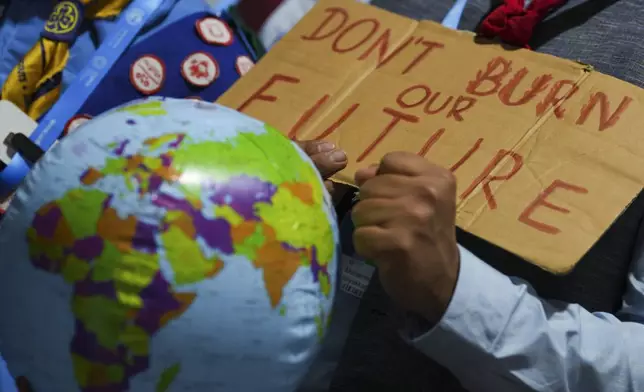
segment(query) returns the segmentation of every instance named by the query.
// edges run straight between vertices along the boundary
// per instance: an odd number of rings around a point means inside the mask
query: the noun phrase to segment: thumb
[[[333,143],[322,141],[296,141],[297,145],[309,156],[324,179],[328,178],[345,168],[348,162],[347,157],[345,152],[338,148]]]

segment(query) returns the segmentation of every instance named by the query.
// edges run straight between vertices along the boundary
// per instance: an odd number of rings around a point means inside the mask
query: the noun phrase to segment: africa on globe
[[[85,123],[59,143],[37,163],[17,193],[0,224],[0,313],[0,351],[14,377],[25,377],[36,392],[205,391],[294,391],[305,375],[325,333],[334,296],[338,251],[338,236],[333,206],[313,163],[296,145],[266,124],[222,106],[197,101],[153,98],[123,105]]]

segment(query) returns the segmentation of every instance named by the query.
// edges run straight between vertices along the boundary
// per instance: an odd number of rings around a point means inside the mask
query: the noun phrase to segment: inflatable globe
[[[35,392],[202,391],[250,392],[295,390],[305,375],[325,333],[334,294],[338,237],[333,207],[314,165],[302,151],[271,127],[235,111],[213,104],[187,100],[151,99],[127,104],[85,123],[45,155],[28,176],[0,224],[0,351],[14,377],[26,376]]]

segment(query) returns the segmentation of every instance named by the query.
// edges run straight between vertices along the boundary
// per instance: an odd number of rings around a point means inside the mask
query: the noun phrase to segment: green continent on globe
[[[64,196],[43,206],[38,210],[27,235],[32,263],[38,268],[59,275],[74,288],[70,307],[76,319],[70,351],[76,379],[83,392],[103,390],[127,391],[132,377],[148,369],[151,338],[170,321],[182,315],[194,301],[196,293],[185,287],[216,276],[225,266],[221,256],[236,254],[245,256],[262,272],[269,302],[278,314],[287,314],[280,304],[284,288],[301,265],[309,268],[325,295],[330,295],[331,287],[327,268],[334,255],[334,239],[329,217],[325,215],[323,190],[314,167],[302,158],[289,141],[268,126],[265,133],[241,132],[223,142],[193,142],[183,133],[166,134],[145,140],[137,152],[127,154],[129,139],[108,145],[110,153],[102,167],[90,167],[80,178],[81,187],[69,190]],[[101,179],[121,177],[129,189],[164,211],[160,222],[144,221],[135,216],[118,214],[113,203],[116,196],[99,189]],[[119,109],[137,116],[156,116],[165,114],[165,109],[156,101]],[[157,391],[166,391],[181,369],[177,364],[163,372],[157,384]],[[196,186],[180,181],[187,171],[203,176],[203,182]],[[159,247],[171,268],[169,277],[160,271]],[[183,192],[183,197],[163,191],[163,183]],[[327,319],[321,310],[318,327]],[[204,251],[201,244],[207,245],[214,253]],[[175,291],[174,286],[184,286],[181,292]],[[205,209],[206,198],[213,206]],[[128,123],[137,123],[134,116]]]
[[[292,247],[314,249],[316,260],[303,261],[308,264],[316,263],[316,274],[331,261],[335,251],[331,224],[319,225],[328,220],[322,207],[324,192],[315,169],[309,162],[305,161],[293,147],[291,142],[270,126],[265,126],[267,132],[259,134],[248,132],[241,132],[234,138],[224,141],[211,141],[185,145],[174,153],[173,167],[178,171],[187,168],[203,173],[215,181],[225,181],[236,175],[251,173],[253,177],[277,186],[277,192],[271,200],[258,202],[259,217],[262,221],[275,229],[277,240],[284,242]]]
[[[140,116],[144,117],[149,116],[162,116],[167,114],[167,112],[163,106],[163,101],[157,100],[152,100],[134,104],[133,103],[117,110],[130,113]]]
[[[30,247],[30,258],[36,267],[52,273],[58,273],[73,286],[71,306],[76,322],[70,349],[75,376],[82,391],[106,390],[123,391],[128,389],[131,377],[147,369],[149,364],[148,352],[151,337],[168,322],[182,314],[193,301],[195,293],[175,293],[160,272],[153,227],[137,220],[134,216],[120,217],[110,204],[111,196],[94,189],[73,189],[57,201],[51,202],[40,208],[27,234]],[[154,309],[144,306],[150,299],[155,303]]]

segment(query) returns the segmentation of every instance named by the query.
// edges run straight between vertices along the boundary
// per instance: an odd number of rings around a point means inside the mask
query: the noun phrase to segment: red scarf
[[[498,37],[504,42],[513,45],[526,48],[529,48],[528,44],[532,36],[535,26],[543,20],[551,11],[567,2],[567,0],[533,0],[526,8],[523,0],[504,0],[504,3],[492,11],[481,23],[478,30],[480,35],[490,38]]]

